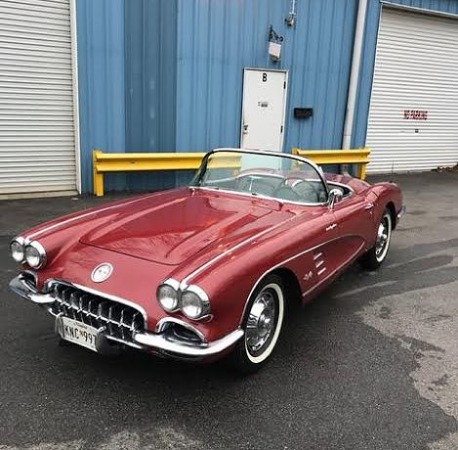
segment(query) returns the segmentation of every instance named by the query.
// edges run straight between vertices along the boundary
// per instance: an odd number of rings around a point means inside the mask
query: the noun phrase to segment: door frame
[[[283,102],[282,121],[281,126],[283,127],[283,131],[281,134],[281,139],[279,153],[283,153],[284,142],[284,138],[286,129],[285,125],[287,104],[288,78],[288,70],[284,69],[275,69],[255,67],[243,67],[242,92],[242,102],[241,107],[240,128],[240,132],[239,147],[242,148],[243,132],[244,112],[245,90],[245,73],[248,71],[266,72],[270,72],[285,73],[285,81],[286,85],[284,89],[283,98]]]

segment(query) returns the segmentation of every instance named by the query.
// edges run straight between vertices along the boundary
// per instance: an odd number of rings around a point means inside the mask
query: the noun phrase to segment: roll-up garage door
[[[77,176],[75,138],[75,117],[73,80],[70,6],[70,0],[0,0],[0,194],[54,193],[62,191],[75,191],[77,187]]]
[[[458,20],[383,7],[377,45],[376,60],[370,108],[366,145],[372,149],[371,162],[368,167],[368,172],[417,171],[426,170],[442,166],[452,166],[458,163]]]

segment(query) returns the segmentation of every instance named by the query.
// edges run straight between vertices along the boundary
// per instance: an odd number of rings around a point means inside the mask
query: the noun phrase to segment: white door
[[[368,166],[368,172],[414,171],[428,170],[440,166],[454,166],[458,161],[458,20],[383,7],[377,45],[376,61],[369,116],[366,144],[371,150],[371,162]]]
[[[0,195],[40,193],[68,193],[77,191],[76,130],[77,115],[75,108],[74,79],[75,75],[72,60],[72,20],[70,0],[49,0],[5,1],[0,2]]]
[[[262,69],[244,69],[244,75],[242,117],[241,136],[241,147],[249,149],[269,150],[281,152],[283,147],[284,125],[287,85],[287,72],[283,71]]]

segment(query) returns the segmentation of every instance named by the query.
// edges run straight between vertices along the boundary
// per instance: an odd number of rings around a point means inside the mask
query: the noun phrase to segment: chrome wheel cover
[[[391,217],[389,214],[385,214],[382,218],[381,222],[378,228],[375,249],[375,254],[376,258],[379,263],[383,261],[387,254],[391,236]]]
[[[279,304],[278,293],[267,285],[258,295],[252,305],[248,317],[246,327],[245,338],[246,348],[249,354],[253,357],[257,357],[263,353],[269,346],[276,331],[279,319]]]

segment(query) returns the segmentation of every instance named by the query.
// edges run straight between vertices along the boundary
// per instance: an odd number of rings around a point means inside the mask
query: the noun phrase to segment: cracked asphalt
[[[297,314],[287,328],[274,359],[261,373],[245,378],[237,377],[221,363],[203,367],[157,359],[132,351],[115,358],[107,358],[74,346],[59,346],[53,332],[53,321],[43,311],[10,293],[6,286],[17,270],[8,253],[9,239],[20,231],[46,219],[123,196],[1,201],[0,207],[0,450],[211,449],[306,449],[449,450],[458,449],[458,204],[457,196],[458,172],[391,176],[403,189],[408,212],[395,232],[387,261],[377,273],[362,272],[356,264],[321,295]]]

